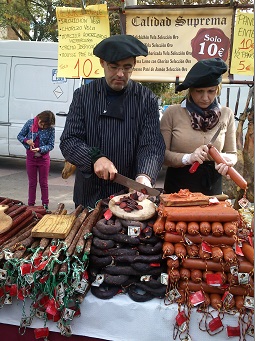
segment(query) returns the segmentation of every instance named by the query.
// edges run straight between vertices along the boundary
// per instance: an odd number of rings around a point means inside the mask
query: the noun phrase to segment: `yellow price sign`
[[[236,22],[234,32],[234,36],[232,54],[230,73],[234,74],[249,75],[254,75],[254,13],[250,13],[239,11],[237,11],[236,18]]]
[[[80,8],[60,7],[56,9],[59,33],[58,54],[58,70],[57,77],[76,78],[98,78],[103,76],[103,70],[100,64],[99,58],[93,55],[93,49],[102,40],[110,36],[110,29],[108,12],[106,4],[101,4],[99,5],[87,6],[85,10]]]

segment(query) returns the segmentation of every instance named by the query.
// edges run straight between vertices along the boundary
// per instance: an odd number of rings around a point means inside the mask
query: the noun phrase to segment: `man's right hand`
[[[94,164],[94,171],[97,176],[102,179],[107,180],[113,180],[117,171],[116,167],[114,165],[109,159],[105,157],[100,157]]]

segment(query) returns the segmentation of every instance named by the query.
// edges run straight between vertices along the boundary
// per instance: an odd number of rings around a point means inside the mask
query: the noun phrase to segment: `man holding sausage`
[[[155,182],[162,165],[164,158],[165,144],[159,128],[159,114],[157,97],[149,89],[130,79],[136,63],[136,56],[147,56],[149,50],[142,42],[130,35],[115,35],[101,41],[94,49],[93,53],[100,58],[100,63],[103,69],[105,77],[93,81],[75,91],[66,122],[60,141],[60,149],[65,159],[77,167],[75,181],[73,199],[76,205],[90,206],[94,207],[97,201],[120,191],[123,187],[112,181],[117,172],[148,186],[152,186]]]

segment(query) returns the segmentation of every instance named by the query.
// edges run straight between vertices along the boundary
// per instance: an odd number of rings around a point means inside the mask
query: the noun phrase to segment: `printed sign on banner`
[[[76,78],[99,78],[103,76],[103,70],[99,62],[99,58],[93,55],[93,49],[100,41],[110,36],[110,29],[108,13],[106,4],[101,4],[99,5],[87,6],[85,10],[80,8],[60,7],[56,8],[59,34],[58,57],[58,70],[57,77]]]
[[[148,48],[150,54],[146,57],[138,57],[136,66],[133,73],[132,78],[136,80],[145,81],[170,82],[175,82],[177,76],[181,82],[183,80],[190,69],[198,60],[218,57],[221,58],[229,65],[230,52],[230,41],[232,25],[233,9],[229,8],[217,9],[219,8],[201,8],[194,10],[193,8],[179,9],[127,9],[125,10],[126,18],[126,33],[131,34],[142,41]],[[228,82],[227,72],[223,77],[225,77],[225,82]]]
[[[231,66],[230,70],[232,74],[250,75],[254,75],[254,13],[243,12],[239,10],[236,14],[236,21],[234,33],[233,46],[232,53]]]

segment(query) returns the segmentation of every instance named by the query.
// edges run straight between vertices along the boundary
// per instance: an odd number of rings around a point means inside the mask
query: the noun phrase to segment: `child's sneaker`
[[[48,205],[47,204],[43,204],[44,209],[47,211],[49,210],[48,207]]]

